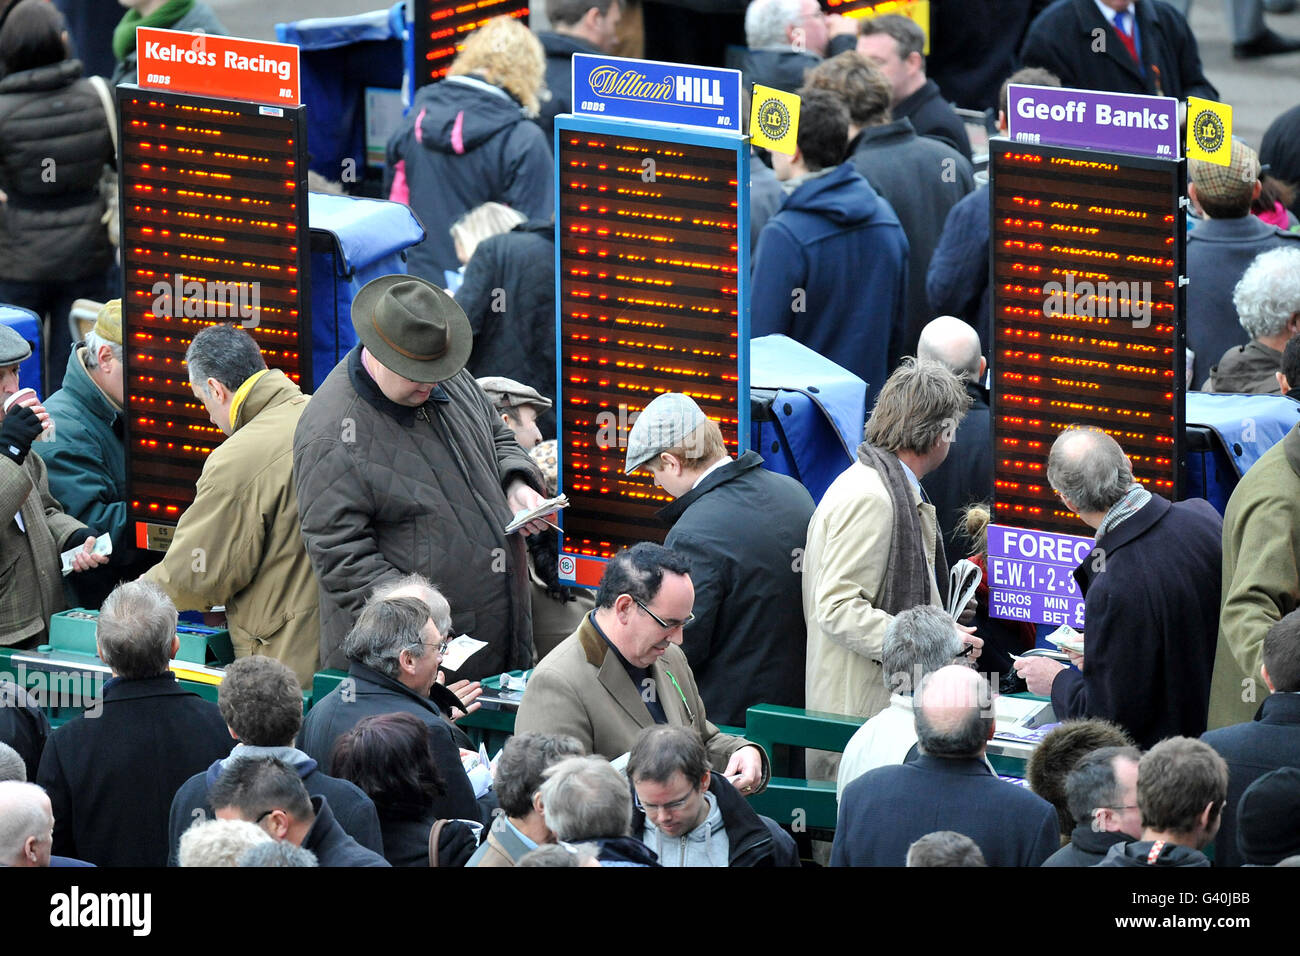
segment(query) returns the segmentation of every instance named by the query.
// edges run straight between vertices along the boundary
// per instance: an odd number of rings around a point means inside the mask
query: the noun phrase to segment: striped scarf
[[[1096,531],[1095,540],[1099,541],[1108,531],[1112,530],[1147,504],[1152,498],[1151,493],[1135,481],[1124,496],[1110,508]]]

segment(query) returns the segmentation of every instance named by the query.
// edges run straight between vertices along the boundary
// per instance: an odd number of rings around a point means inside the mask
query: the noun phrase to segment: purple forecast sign
[[[1169,159],[1180,156],[1178,101],[1170,97],[1110,93],[1076,89],[1010,85],[1009,90],[1008,137],[1015,142],[1040,145],[1054,145]]]
[[[1072,572],[1087,559],[1094,546],[1094,538],[1030,530],[991,524],[988,528],[987,568],[990,593],[989,613],[992,617],[1053,625],[1067,624],[1079,630],[1084,629],[1084,600]]]

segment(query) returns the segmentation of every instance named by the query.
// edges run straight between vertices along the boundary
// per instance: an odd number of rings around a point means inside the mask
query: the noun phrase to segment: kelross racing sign
[[[296,45],[141,27],[137,29],[138,83],[142,88],[202,94],[219,98],[248,101],[276,106],[295,107],[300,104],[299,50]]]

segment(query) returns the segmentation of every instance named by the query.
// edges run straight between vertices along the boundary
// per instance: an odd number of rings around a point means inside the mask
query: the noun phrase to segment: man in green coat
[[[1263,638],[1269,627],[1300,605],[1300,424],[1296,425],[1246,472],[1228,502],[1223,525],[1222,603],[1217,649],[1212,680],[1208,726],[1210,730],[1252,720],[1269,691],[1260,674]]]

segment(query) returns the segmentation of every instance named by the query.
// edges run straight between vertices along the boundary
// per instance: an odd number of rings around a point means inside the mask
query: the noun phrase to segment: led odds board
[[[748,333],[742,275],[748,277],[748,146],[738,133],[711,133],[670,126],[561,115],[557,120],[557,357],[561,486],[572,504],[564,513],[560,573],[564,580],[594,587],[599,581],[605,559],[640,540],[662,541],[667,531],[654,514],[671,500],[646,473],[623,475],[627,433],[638,412],[659,393],[674,391],[691,395],[709,417],[719,423],[730,452],[739,452],[748,427]]]
[[[165,550],[177,520],[193,499],[195,484],[206,457],[224,437],[190,389],[183,356],[192,338],[203,327],[218,322],[240,323],[256,338],[269,367],[278,368],[308,390],[310,374],[305,110],[120,86],[117,94],[122,154],[120,182],[123,270],[129,513],[138,546]]]
[[[469,35],[493,17],[508,16],[528,24],[529,4],[524,0],[469,0],[465,3],[454,0],[414,0],[412,32],[413,86],[418,88],[443,78]]]
[[[991,155],[991,280],[993,288],[995,524],[989,543],[991,588],[1019,590],[1018,607],[993,607],[994,615],[1051,623],[1082,624],[1081,598],[1069,574],[1089,554],[1087,527],[1057,499],[1046,478],[1047,455],[1056,436],[1070,425],[1096,426],[1114,437],[1131,458],[1135,477],[1152,491],[1173,499],[1179,496],[1182,468],[1184,333],[1183,324],[1184,162],[998,141]]]

